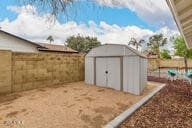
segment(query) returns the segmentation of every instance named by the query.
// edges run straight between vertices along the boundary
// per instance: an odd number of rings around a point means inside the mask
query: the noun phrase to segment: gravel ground
[[[159,92],[150,100],[143,106],[130,117],[119,126],[119,128],[192,128],[192,86],[187,83],[180,80],[178,80],[173,82],[166,80],[168,79],[151,77],[147,79],[149,79],[158,82],[165,82],[166,86]]]
[[[59,86],[42,88],[29,91],[21,92],[0,97],[0,128],[55,128],[99,128],[101,127],[114,118],[126,109],[138,101],[154,89],[158,85],[149,83],[141,96],[137,96],[127,93],[111,89],[88,85],[82,82],[78,82]]]

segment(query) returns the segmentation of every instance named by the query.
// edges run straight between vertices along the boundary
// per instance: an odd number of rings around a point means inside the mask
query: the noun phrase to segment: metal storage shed
[[[133,49],[126,45],[114,44],[108,44],[92,49],[85,57],[85,81],[86,83],[95,85],[100,86],[113,88],[117,90],[120,90],[138,95],[142,92],[144,88],[147,83],[147,58],[137,51]]]

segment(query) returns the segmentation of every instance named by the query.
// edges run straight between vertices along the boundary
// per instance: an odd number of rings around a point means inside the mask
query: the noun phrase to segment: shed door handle
[[[108,74],[108,71],[105,71],[106,74]]]

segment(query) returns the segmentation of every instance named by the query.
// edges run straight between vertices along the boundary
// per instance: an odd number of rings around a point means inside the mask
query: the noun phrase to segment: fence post
[[[160,77],[160,66],[159,68],[159,79]]]

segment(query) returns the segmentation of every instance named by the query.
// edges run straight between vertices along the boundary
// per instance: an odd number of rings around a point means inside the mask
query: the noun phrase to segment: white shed
[[[107,44],[93,49],[86,55],[85,60],[85,82],[89,84],[97,85],[98,86],[109,87],[114,89],[132,93],[138,95],[140,95],[144,88],[147,83],[147,58],[137,51],[130,47],[126,45],[114,44]]]

